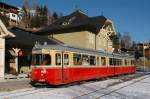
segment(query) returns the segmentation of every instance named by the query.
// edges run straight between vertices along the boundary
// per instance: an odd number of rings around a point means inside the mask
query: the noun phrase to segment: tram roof
[[[95,55],[106,56],[118,58],[126,57],[127,58],[135,58],[133,56],[125,54],[110,53],[108,53],[104,51],[96,50],[87,48],[83,48],[75,46],[68,45],[64,44],[56,44],[58,45],[54,44],[48,45],[44,44],[46,45],[42,45],[38,43],[37,44],[36,43],[33,49],[33,50],[46,49],[57,50],[66,51],[70,51],[79,53],[88,54]]]

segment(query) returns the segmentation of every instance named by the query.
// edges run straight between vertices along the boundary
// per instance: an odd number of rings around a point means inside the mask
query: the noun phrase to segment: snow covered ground
[[[147,75],[142,77],[129,81],[118,84],[116,84],[114,83],[117,83],[121,81],[118,79],[110,79],[102,81],[94,82],[87,82],[84,84],[68,86],[68,87],[49,88],[30,88],[24,89],[8,92],[1,92],[0,95],[0,99],[143,99],[149,99],[150,97],[150,75]]]

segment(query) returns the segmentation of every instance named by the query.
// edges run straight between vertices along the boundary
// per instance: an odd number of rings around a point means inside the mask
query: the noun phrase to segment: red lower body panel
[[[136,69],[135,66],[130,66],[126,67],[128,66],[121,67],[118,66],[114,67],[109,67],[93,68],[63,68],[65,69],[59,68],[45,68],[46,72],[47,73],[43,74],[41,73],[42,69],[38,68],[33,68],[32,71],[32,75],[31,80],[39,82],[47,82],[49,84],[53,85],[57,85],[62,84],[69,83],[77,81],[81,81],[85,80],[94,79],[110,76],[118,75],[122,74],[135,73]]]

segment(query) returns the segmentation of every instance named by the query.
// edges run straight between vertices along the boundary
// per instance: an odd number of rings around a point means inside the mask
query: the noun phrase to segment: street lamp
[[[142,43],[143,47],[143,57],[144,57],[143,61],[144,65],[143,69],[145,72],[145,48],[144,43]]]

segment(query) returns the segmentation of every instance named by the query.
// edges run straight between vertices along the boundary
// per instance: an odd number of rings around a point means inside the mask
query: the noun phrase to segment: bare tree
[[[121,47],[124,48],[129,49],[131,46],[131,38],[128,32],[126,32],[126,34],[125,32],[121,38]]]

